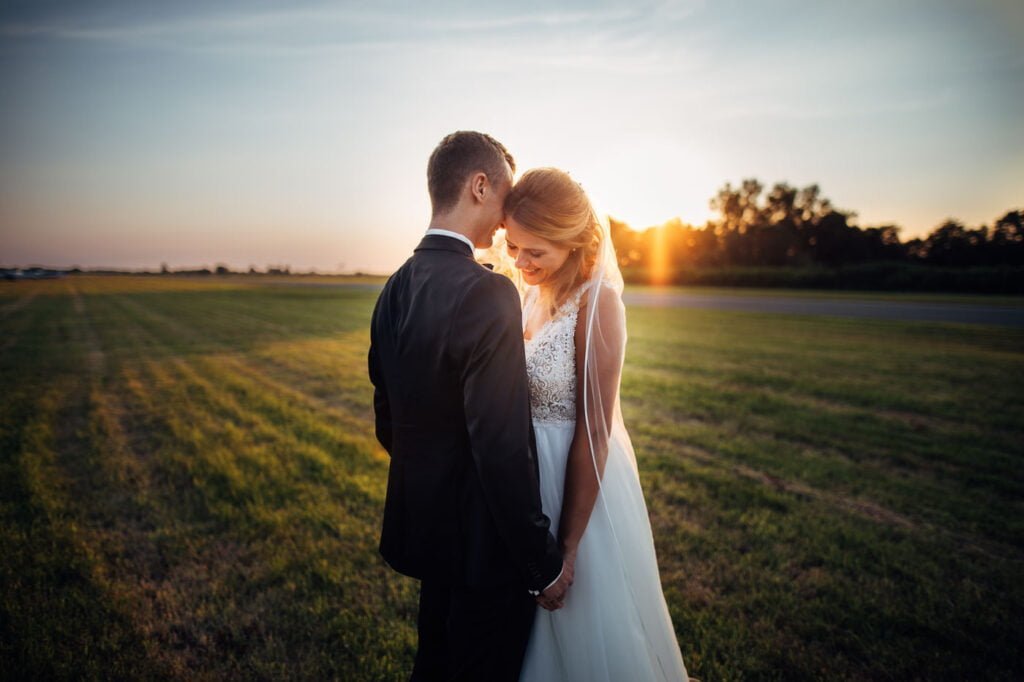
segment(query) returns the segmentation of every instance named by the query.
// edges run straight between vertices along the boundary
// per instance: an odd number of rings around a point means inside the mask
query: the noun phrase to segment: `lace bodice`
[[[576,356],[574,336],[579,307],[584,287],[580,287],[531,338],[525,340],[526,364],[529,382],[532,417],[536,422],[556,424],[574,424],[576,416]],[[524,302],[524,324],[537,300],[537,290],[531,290]]]

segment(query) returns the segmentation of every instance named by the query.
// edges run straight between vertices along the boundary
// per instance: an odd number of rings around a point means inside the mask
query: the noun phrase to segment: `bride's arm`
[[[575,332],[577,388],[577,404],[576,426],[568,457],[563,502],[559,526],[559,539],[565,558],[574,560],[578,544],[585,530],[596,502],[599,489],[598,475],[603,477],[608,451],[608,442],[618,395],[626,339],[624,310],[618,293],[602,286],[596,301],[599,327],[593,330],[589,352],[595,355],[600,370],[597,374],[596,391],[585,381],[587,344],[587,323],[590,301],[582,302],[579,312]],[[585,384],[588,395],[584,402]]]

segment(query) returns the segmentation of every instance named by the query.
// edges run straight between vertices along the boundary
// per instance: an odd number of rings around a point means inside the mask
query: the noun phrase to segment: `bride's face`
[[[570,253],[570,249],[529,233],[513,219],[506,217],[505,221],[507,250],[510,256],[515,259],[515,265],[520,271],[526,284],[540,285],[550,278],[566,261]]]

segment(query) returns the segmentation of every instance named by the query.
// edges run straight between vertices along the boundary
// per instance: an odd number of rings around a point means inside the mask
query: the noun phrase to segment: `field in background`
[[[53,281],[0,283],[0,430],[0,678],[404,679],[412,663],[417,584],[388,571],[375,551],[388,460],[374,441],[365,359],[374,290],[359,287],[283,286],[229,279],[75,277]],[[1024,330],[636,307],[629,309],[629,342],[622,401],[649,505],[667,599],[688,670],[705,681],[744,679],[1012,679],[1021,677],[1024,547]]]

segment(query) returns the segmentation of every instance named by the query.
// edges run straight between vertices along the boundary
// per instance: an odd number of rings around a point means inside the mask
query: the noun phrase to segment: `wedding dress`
[[[561,609],[551,612],[538,607],[520,679],[529,682],[554,682],[560,680],[603,682],[688,679],[662,590],[651,529],[631,442],[622,422],[616,390],[614,415],[608,428],[607,457],[596,504],[578,547],[574,581]],[[562,503],[567,461],[577,417],[577,382],[574,337],[582,294],[595,283],[592,279],[578,289],[525,344],[533,423],[535,428],[543,508],[556,535]],[[537,301],[538,291],[531,287],[524,294],[524,324]],[[621,310],[621,283],[608,286]],[[579,418],[600,418],[601,410],[581,409]],[[588,354],[587,368],[598,367]],[[624,349],[624,308],[621,317]],[[588,339],[595,325],[590,320]]]

